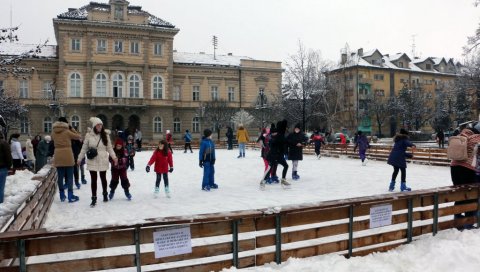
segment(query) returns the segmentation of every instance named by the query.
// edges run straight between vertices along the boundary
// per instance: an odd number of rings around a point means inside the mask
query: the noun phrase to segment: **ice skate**
[[[157,198],[159,194],[160,189],[158,188],[160,187],[155,187],[154,192],[154,197]]]
[[[167,198],[168,198],[172,197],[170,196],[170,192],[169,187],[165,187],[165,194]]]
[[[260,190],[263,190],[261,191],[265,190],[265,188],[266,180],[261,180],[260,185]]]
[[[281,181],[281,185],[283,189],[290,189],[291,184],[284,178],[282,178]]]

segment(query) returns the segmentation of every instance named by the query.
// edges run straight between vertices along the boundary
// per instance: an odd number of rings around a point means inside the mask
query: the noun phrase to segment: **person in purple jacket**
[[[355,143],[354,151],[355,153],[357,148],[358,148],[359,156],[361,160],[363,166],[367,165],[366,152],[369,147],[370,149],[370,145],[366,135],[364,135],[362,131],[358,131],[357,134],[357,139]]]
[[[401,185],[400,189],[403,193],[403,191],[411,191],[411,188],[406,186],[406,158],[413,158],[413,153],[407,153],[406,151],[408,147],[412,147],[412,152],[415,150],[415,145],[409,141],[408,132],[404,129],[400,129],[400,133],[396,135],[393,139],[394,145],[388,159],[388,164],[392,165],[394,169],[389,187],[389,191],[394,191],[396,177],[397,177],[399,170],[401,171]]]

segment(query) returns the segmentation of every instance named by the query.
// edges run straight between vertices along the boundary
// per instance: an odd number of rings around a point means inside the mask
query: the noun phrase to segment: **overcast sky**
[[[473,6],[474,0],[408,0],[396,1],[374,0],[192,0],[131,0],[129,4],[141,6],[147,11],[175,25],[180,31],[174,39],[174,48],[183,52],[202,52],[213,53],[212,35],[218,36],[219,42],[217,54],[230,53],[266,60],[285,61],[297,51],[299,40],[308,48],[321,51],[323,58],[336,62],[340,59],[340,50],[347,44],[352,51],[361,47],[365,50],[376,48],[383,54],[402,52],[411,53],[414,34],[417,56],[453,57],[462,61],[462,47],[466,44],[467,36],[472,36],[480,21],[480,9]],[[10,4],[13,10],[13,26],[20,25],[19,37],[23,43],[37,43],[48,38],[51,44],[56,44],[53,28],[52,19],[72,7],[77,8],[89,4],[89,0],[0,0],[0,26],[10,26]],[[109,0],[95,0],[106,4]]]

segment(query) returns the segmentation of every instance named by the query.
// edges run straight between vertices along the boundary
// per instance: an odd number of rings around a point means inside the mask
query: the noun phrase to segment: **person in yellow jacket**
[[[240,124],[238,129],[237,132],[236,137],[239,147],[239,155],[237,158],[245,157],[245,146],[248,141],[249,143],[249,138],[248,131],[244,128],[242,124]]]

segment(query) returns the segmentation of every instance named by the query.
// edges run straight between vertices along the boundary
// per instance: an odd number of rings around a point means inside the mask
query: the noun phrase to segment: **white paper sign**
[[[176,227],[172,227],[164,228],[158,230],[153,233],[153,240],[155,251],[155,258],[159,258],[190,253],[192,252],[191,241],[191,235],[190,226],[180,226]]]
[[[388,204],[384,205],[372,206],[370,209],[370,228],[375,228],[390,225],[392,224],[392,206],[391,204]]]

